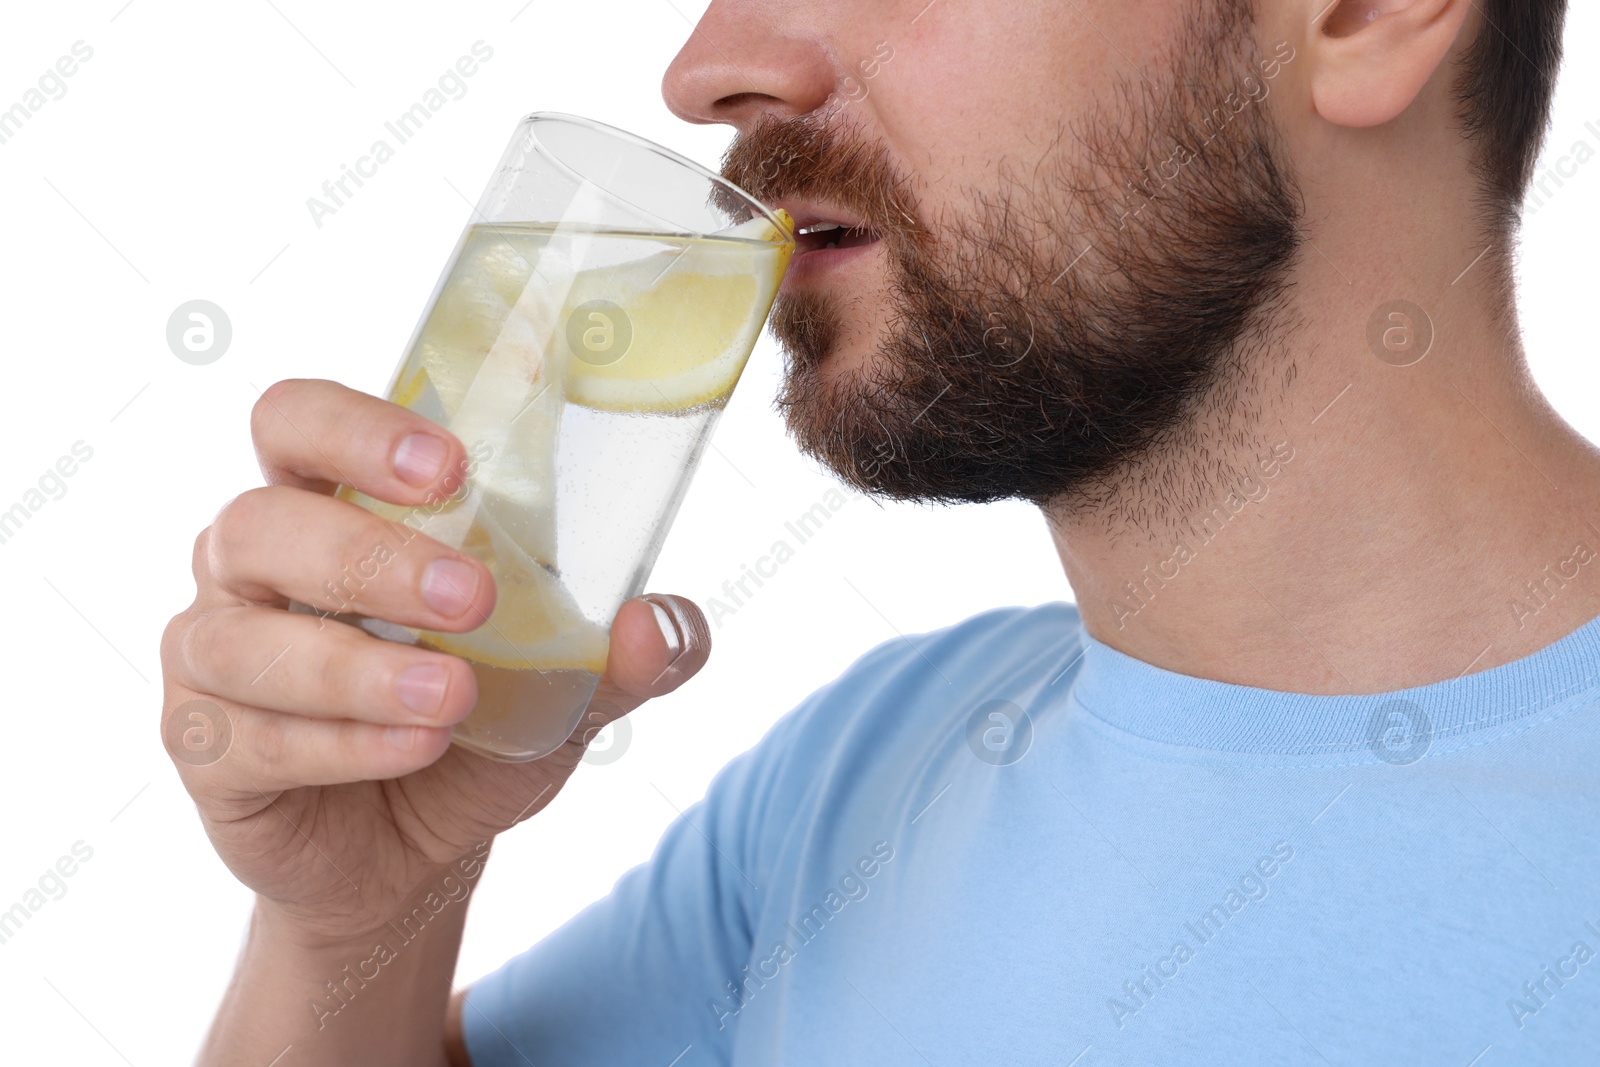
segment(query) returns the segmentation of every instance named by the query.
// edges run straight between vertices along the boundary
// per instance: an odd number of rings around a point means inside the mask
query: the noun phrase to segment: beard
[[[1021,181],[1002,158],[992,186],[970,191],[970,208],[926,223],[912,184],[884,147],[838,116],[848,106],[785,119],[769,115],[728,149],[722,175],[762,201],[798,195],[852,210],[877,235],[888,266],[888,306],[876,308],[818,291],[781,293],[768,320],[786,358],[777,404],[801,450],[868,495],[938,504],[1023,499],[1066,514],[1108,506],[1143,525],[1158,513],[1188,510],[1229,473],[1221,439],[1243,444],[1238,430],[1258,409],[1299,243],[1300,196],[1263,102],[1279,62],[1257,57],[1247,0],[1212,0],[1190,15],[1155,82],[1131,77],[1091,104]],[[882,323],[882,340],[864,365],[824,371],[855,310],[857,321]]]

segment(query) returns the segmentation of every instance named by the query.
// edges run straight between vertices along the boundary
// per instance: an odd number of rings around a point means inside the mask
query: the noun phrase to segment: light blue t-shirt
[[[623,875],[609,895],[471,989],[463,1020],[475,1067],[700,1067],[704,1065],[1229,1065],[1600,1065],[1600,618],[1522,660],[1454,680],[1382,695],[1323,697],[1269,691],[1182,676],[1128,657],[1089,637],[1070,604],[988,611],[947,629],[881,644],[783,718],[759,744],[723,769],[703,800],[667,831],[651,861]]]

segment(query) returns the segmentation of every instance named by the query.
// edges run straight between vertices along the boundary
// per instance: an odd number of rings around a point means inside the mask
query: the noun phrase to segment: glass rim
[[[535,111],[524,115],[520,122],[533,132],[535,145],[542,154],[586,182],[594,184],[591,180],[576,172],[537,137],[537,127],[542,123],[564,123],[574,125],[624,141],[657,154],[715,184],[736,194],[759,211],[762,216],[772,223],[787,241],[794,242],[798,238],[792,227],[784,223],[769,206],[746,190],[692,159],[635,133],[580,115],[554,111]]]

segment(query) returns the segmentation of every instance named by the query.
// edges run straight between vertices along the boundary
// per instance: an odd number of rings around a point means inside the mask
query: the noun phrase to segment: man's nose
[[[764,113],[787,118],[821,108],[837,85],[839,75],[815,33],[821,28],[805,19],[819,17],[822,12],[802,10],[811,5],[779,4],[763,0],[713,0],[662,78],[662,96],[669,109],[680,118],[698,124],[725,123],[747,133]]]

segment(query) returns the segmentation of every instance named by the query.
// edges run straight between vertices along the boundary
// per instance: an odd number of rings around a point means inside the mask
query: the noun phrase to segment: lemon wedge
[[[542,670],[580,669],[603,675],[609,648],[609,628],[589,620],[557,578],[522,548],[506,529],[497,512],[518,515],[521,509],[474,488],[462,498],[435,510],[432,506],[404,507],[377,500],[344,485],[337,495],[405,528],[457,546],[485,563],[494,579],[497,593],[496,607],[488,620],[468,633],[451,633],[405,628],[414,639],[427,646],[483,664],[515,670],[536,668]],[[385,560],[404,552],[409,535],[396,531],[386,542]]]
[[[708,237],[691,240],[631,263],[575,273],[563,310],[566,358],[562,374],[567,400],[587,407],[614,412],[678,412],[726,397],[738,381],[794,249],[792,238],[763,216]],[[776,213],[792,232],[792,221],[780,208]]]
[[[468,633],[419,632],[420,641],[425,645],[484,664],[509,669],[580,669],[603,675],[609,648],[609,629],[585,618],[566,589],[545,568],[522,552],[486,509],[482,509],[460,547],[485,563],[495,580],[497,595],[495,610],[487,621]]]

